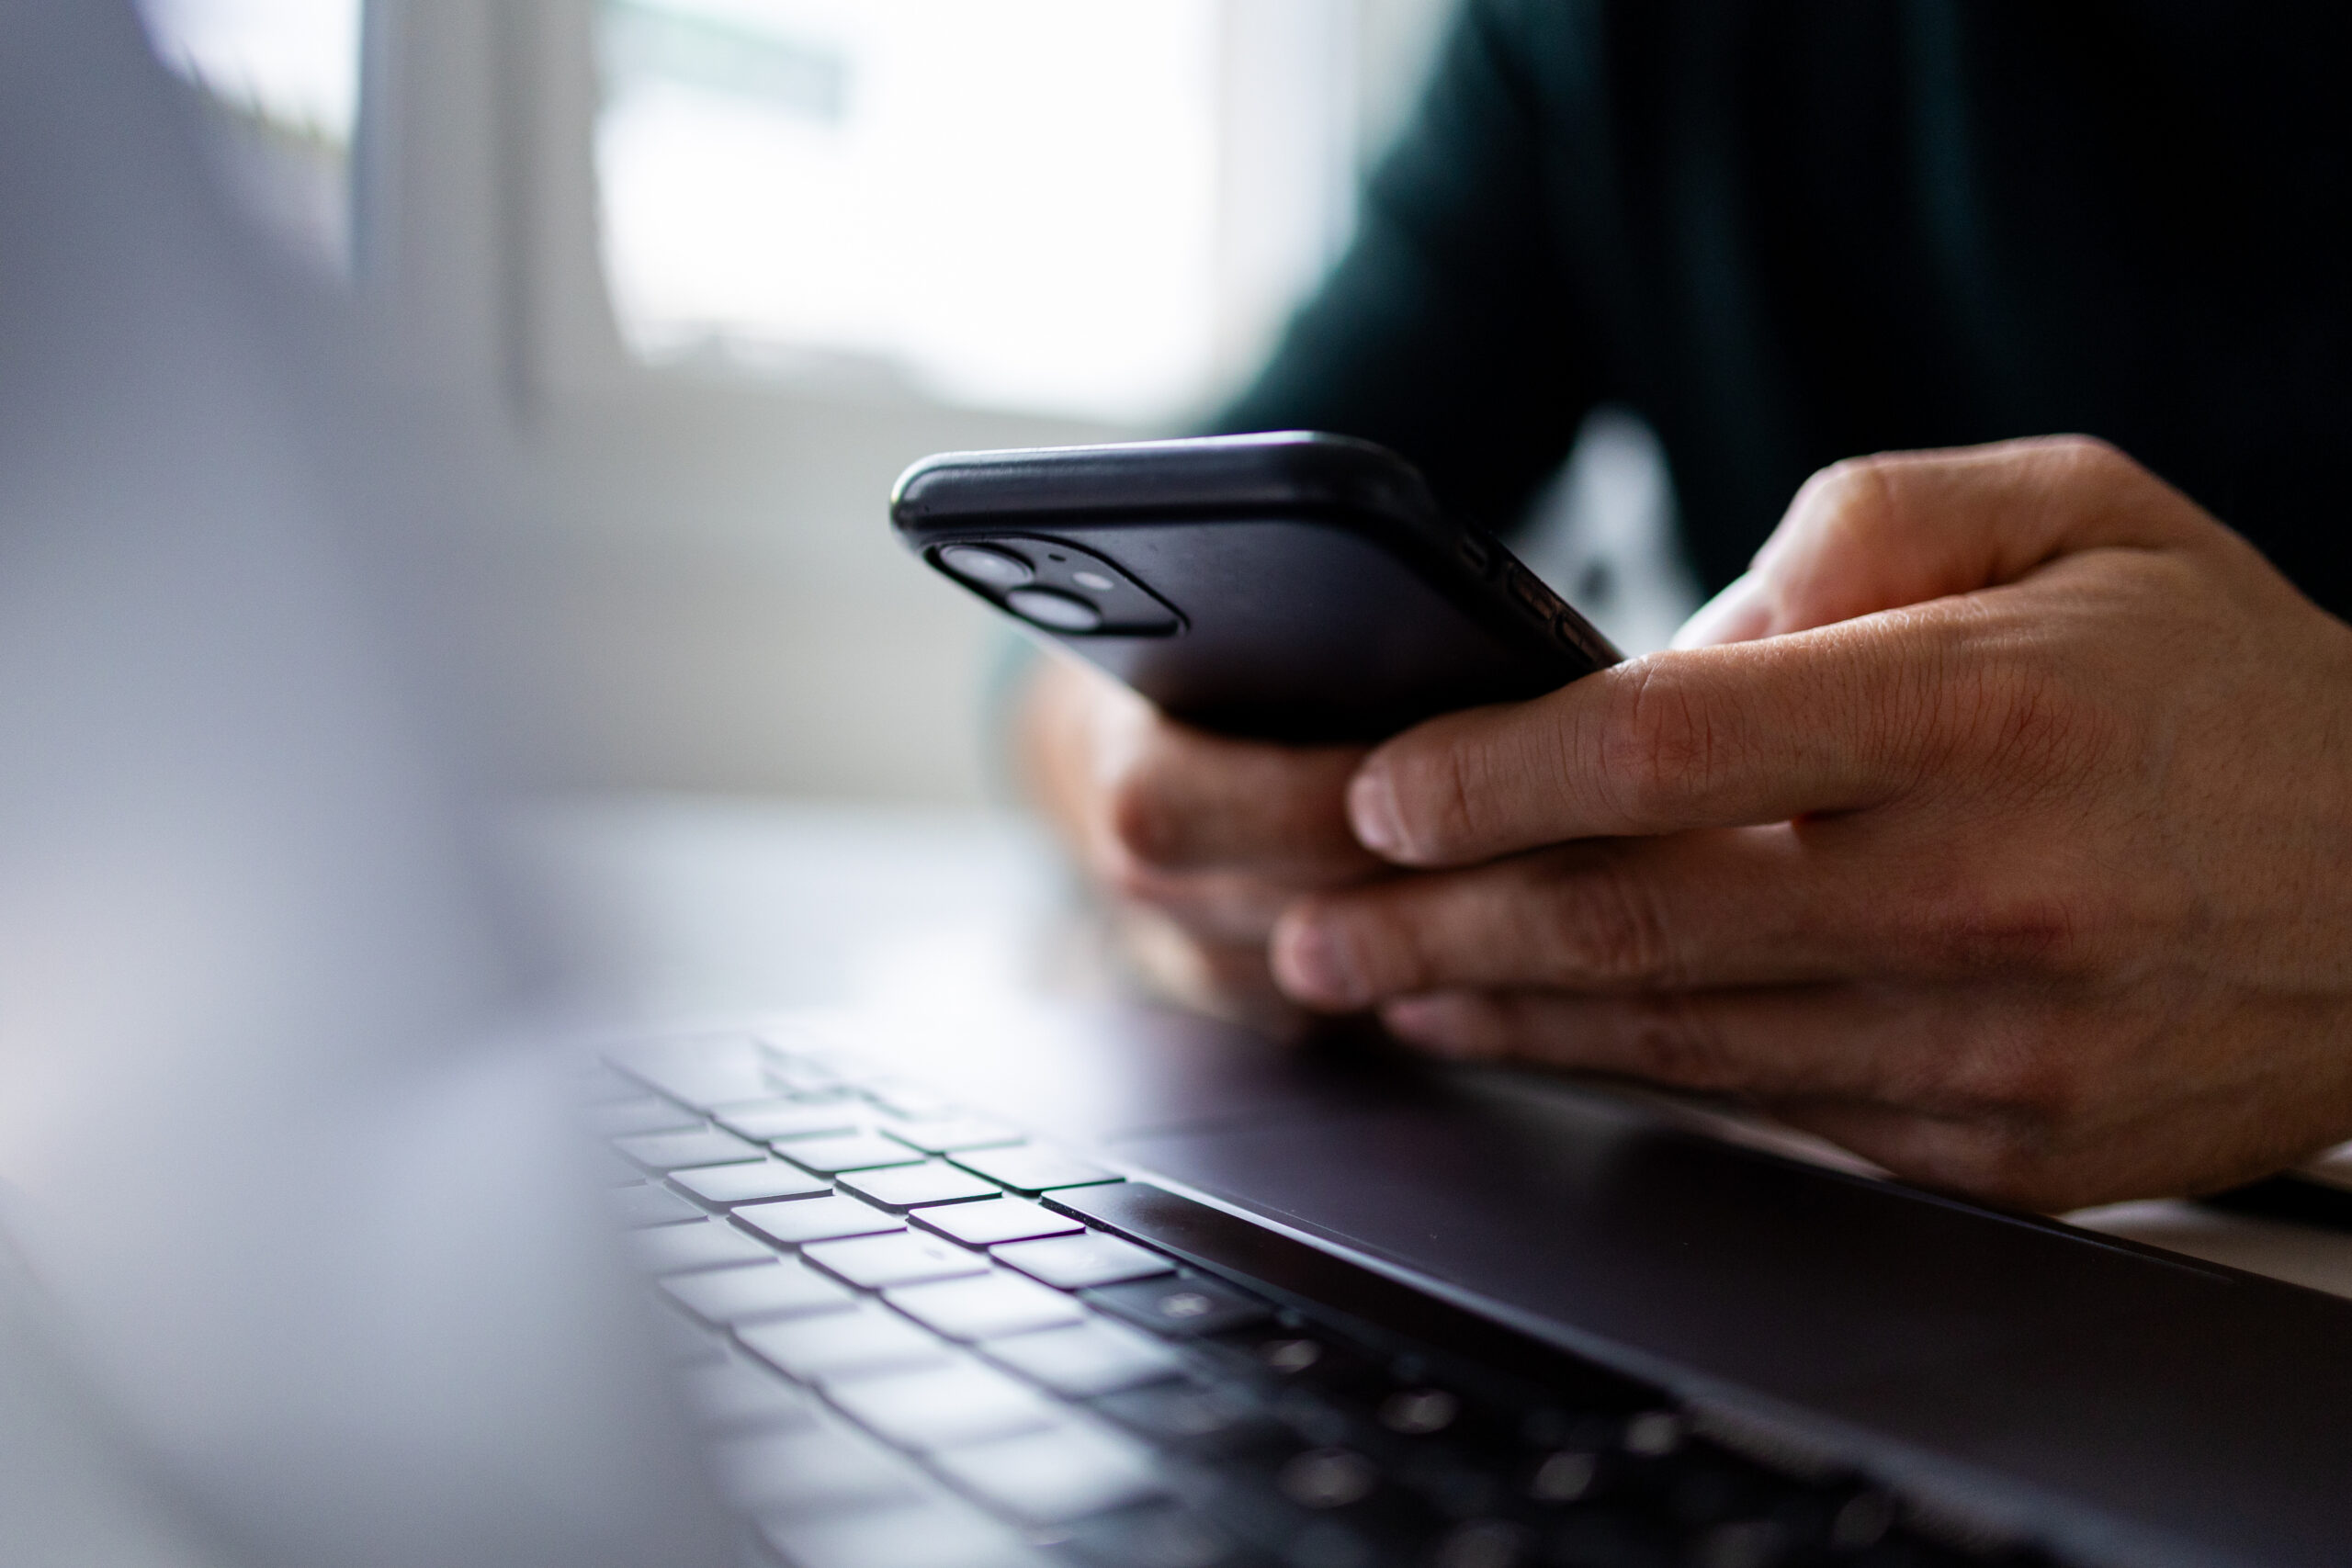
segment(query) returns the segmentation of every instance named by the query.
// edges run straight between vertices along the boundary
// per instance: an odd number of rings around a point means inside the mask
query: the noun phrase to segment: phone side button
[[[1553,625],[1567,605],[1544,584],[1523,568],[1513,566],[1510,578],[1510,592],[1529,612],[1537,616],[1547,627]]]

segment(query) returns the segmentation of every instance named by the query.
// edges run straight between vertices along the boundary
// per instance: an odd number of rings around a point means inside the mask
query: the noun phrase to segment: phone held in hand
[[[933,568],[1020,622],[1125,682],[1176,718],[1229,734],[1303,742],[1377,739],[1440,712],[1540,695],[1621,659],[1608,640],[1485,532],[1446,524],[1415,468],[1374,444],[1325,434],[1292,432],[1086,446],[945,454],[920,460],[898,480],[890,513],[899,537]]]

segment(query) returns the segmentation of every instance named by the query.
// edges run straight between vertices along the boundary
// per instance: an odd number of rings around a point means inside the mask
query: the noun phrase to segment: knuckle
[[[1634,1045],[1645,1076],[1663,1082],[1700,1090],[1732,1091],[1747,1088],[1747,1075],[1741,1072],[1719,1018],[1691,996],[1666,995],[1648,1000],[1641,1010]]]
[[[2069,433],[2047,438],[2043,448],[2061,463],[2087,478],[2110,479],[2141,471],[2137,463],[2111,443],[2094,435]]]
[[[1880,454],[1846,457],[1819,469],[1806,481],[1806,488],[1814,491],[1815,503],[1826,513],[1833,514],[1857,509],[1875,509],[1883,500],[1884,473],[1894,460]]]
[[[1680,976],[1677,953],[1656,886],[1617,855],[1605,853],[1591,863],[1571,869],[1554,887],[1549,938],[1566,978],[1615,987],[1671,984]]]
[[[1359,984],[1379,995],[1408,994],[1427,989],[1442,980],[1439,966],[1420,939],[1422,923],[1387,899],[1373,898],[1331,905],[1340,911],[1332,922],[1344,942]]]
[[[1808,484],[1816,487],[1814,512],[1824,533],[1832,537],[1871,533],[1890,524],[1897,516],[1896,489],[1905,469],[1917,459],[1898,455],[1878,454],[1845,458],[1819,471]]]
[[[1456,846],[1476,841],[1481,832],[1484,793],[1478,775],[1482,772],[1463,747],[1448,744],[1412,749],[1393,760],[1391,775],[1399,826],[1406,846],[1419,855],[1441,859]]]
[[[2013,1046],[1993,1068],[1985,1088],[2003,1125],[2009,1127],[2057,1128],[2077,1123],[2089,1110],[2097,1089],[2089,1076],[2070,1054],[2041,1041]]]
[[[2098,678],[2055,639],[2003,622],[1956,615],[1946,627],[1934,661],[1923,673],[1933,682],[1928,702],[1922,705],[1944,740],[1936,756],[1950,777],[1979,780],[1996,804],[2019,805],[2084,776],[2128,739],[2120,719],[2086,686]]]
[[[1651,660],[1619,687],[1600,728],[1598,753],[1590,761],[1594,780],[1616,815],[1638,826],[1654,820],[1668,794],[1703,793],[1724,764],[1722,732],[1668,660]]]
[[[2100,1075],[2080,1038],[2056,1016],[2037,1011],[2006,1022],[1986,1021],[1957,1055],[1943,1095],[1971,1125],[1996,1131],[2024,1146],[2040,1149],[2053,1134],[2082,1124],[2098,1111],[2101,1090]]]
[[[1967,874],[1929,901],[1913,940],[1930,971],[1972,977],[2008,975],[2077,976],[2094,967],[2097,934],[2115,923],[2098,908],[2104,900],[2097,890],[2063,874],[2039,876],[2022,886],[1996,889]]]

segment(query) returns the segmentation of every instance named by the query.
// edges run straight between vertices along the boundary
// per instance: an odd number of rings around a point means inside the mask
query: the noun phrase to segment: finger
[[[2047,1213],[2077,1206],[2107,1194],[2086,1191],[2080,1184],[2081,1172],[2064,1168],[2031,1127],[2009,1117],[1986,1115],[1929,1116],[1904,1108],[1855,1100],[1805,1099],[1767,1103],[1775,1118],[1838,1145],[1905,1179],[1926,1186]]]
[[[1673,635],[1670,646],[1677,650],[1747,641],[1769,634],[1774,609],[1764,594],[1763,583],[1753,570],[1740,575],[1691,615]]]
[[[1196,935],[1216,941],[1250,943],[1261,953],[1282,914],[1305,896],[1331,888],[1329,880],[1308,883],[1278,880],[1250,874],[1221,871],[1166,872],[1131,862],[1113,879],[1112,889],[1122,901],[1152,908]]]
[[[1935,764],[1951,719],[1972,715],[1973,691],[1946,672],[1969,628],[1960,621],[1883,616],[1770,641],[1654,655],[1589,675],[1535,701],[1470,710],[1429,721],[1374,750],[1348,786],[1347,805],[1356,837],[1394,863],[1417,866],[1460,865],[1566,840],[1758,824],[1880,804],[1910,787]]]
[[[2218,534],[2192,503],[2111,446],[2086,436],[2055,436],[1946,450],[1883,454],[1840,462],[1809,478],[1744,577],[1691,619],[1675,639],[1681,648],[1781,635],[2021,579],[2057,557],[2104,547],[2173,547],[2190,545]]]
[[[1770,1102],[1838,1100],[1896,1107],[1910,1114],[1977,1119],[1998,1114],[2014,1066],[2007,1012],[1969,997],[1844,985],[1589,998],[1542,991],[1443,991],[1394,1000],[1379,1009],[1383,1023],[1400,1042],[1451,1058],[1498,1060],[1628,1077],[1681,1089]]]
[[[1436,719],[1375,750],[1350,785],[1348,806],[1359,839],[1402,864],[1458,864],[1555,839],[1747,822],[1871,804],[1932,762],[1951,722],[1973,716],[1997,724],[2003,692],[1984,689],[1980,665],[2002,651],[1981,628],[1972,648],[1966,593],[2022,581],[2062,556],[2114,547],[2198,552],[2211,564],[2254,559],[2250,547],[2114,448],[2084,437],[2059,437],[1950,451],[1888,455],[1837,465],[1808,482],[1748,574],[1684,629],[1681,649],[1590,676],[1538,702]]]
[[[1936,1081],[1933,1055],[1922,1046],[1918,1020],[1846,987],[1622,1001],[1521,993],[1443,992],[1397,1000],[1380,1010],[1384,1025],[1399,1040],[1434,1056],[1457,1061],[1505,1061],[1601,1074],[1748,1100],[1795,1129],[1816,1134],[1897,1176],[1932,1187],[2049,1211],[2084,1201],[2081,1172],[2061,1170],[2030,1122],[1987,1102],[1964,1084]]]
[[[1970,953],[1928,920],[1949,908],[1949,899],[1909,897],[1908,879],[1863,854],[1834,828],[1825,832],[1781,825],[1651,839],[1592,840],[1510,858],[1472,870],[1427,874],[1302,898],[1283,912],[1272,942],[1275,975],[1290,995],[1311,1007],[1353,1010],[1388,997],[1444,988],[1537,987],[1598,993],[1944,975],[1996,955]]]
[[[1272,980],[1262,942],[1235,943],[1206,940],[1149,912],[1137,910],[1125,915],[1116,925],[1119,947],[1134,976],[1146,989],[1186,1010],[1239,1024],[1278,1040],[1300,1039],[1321,1021],[1284,997]]]
[[[1162,870],[1247,868],[1310,882],[1331,882],[1363,874],[1379,864],[1349,830],[1342,806],[1345,785],[1363,755],[1361,747],[1295,748],[1215,736],[1154,715],[1125,727],[1104,754],[1103,790],[1108,825],[1118,844],[1135,860]]]

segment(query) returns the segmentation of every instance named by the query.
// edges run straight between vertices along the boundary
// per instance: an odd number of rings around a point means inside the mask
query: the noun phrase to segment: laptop
[[[451,493],[466,467],[356,391],[257,260],[211,205],[180,113],[121,7],[6,0],[0,24],[0,1563],[780,1563],[791,1568],[1921,1568],[1929,1564],[2322,1565],[2348,1555],[2352,1303],[1715,1138],[1659,1103],[1596,1087],[1407,1063],[1361,1044],[1293,1053],[1204,1021],[1127,1007],[987,1012],[915,1028],[840,1012],[605,1029],[556,1010],[476,852],[497,773],[477,767],[429,587],[454,558],[415,527],[416,473]]]

